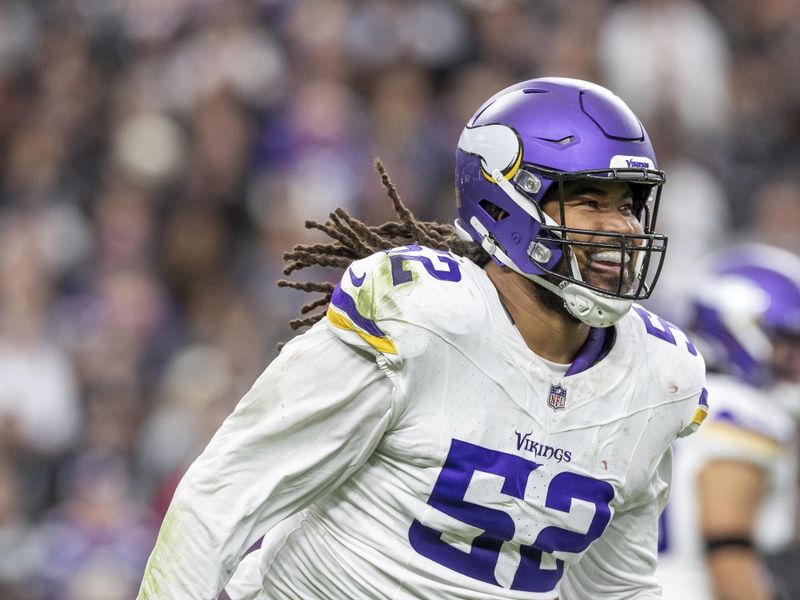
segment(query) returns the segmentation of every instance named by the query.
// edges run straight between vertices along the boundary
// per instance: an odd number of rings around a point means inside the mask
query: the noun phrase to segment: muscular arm
[[[702,533],[705,540],[750,539],[764,484],[765,472],[754,464],[731,460],[717,460],[706,466],[700,474],[698,482],[699,488]],[[762,565],[753,548],[740,545],[720,545],[706,556],[715,594],[719,600],[769,600],[772,596],[769,584],[764,578]]]

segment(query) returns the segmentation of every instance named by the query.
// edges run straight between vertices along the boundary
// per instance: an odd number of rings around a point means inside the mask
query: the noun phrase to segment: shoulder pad
[[[686,352],[693,356],[698,356],[698,351],[696,347],[684,332],[678,327],[638,304],[634,304],[632,308],[632,312],[639,316],[640,322],[648,336],[657,338],[676,348],[685,348]]]
[[[377,351],[384,354],[398,354],[396,343],[386,328],[386,322],[394,320],[418,324],[445,302],[447,296],[457,292],[460,286],[446,285],[462,281],[467,260],[447,252],[431,249],[417,245],[410,245],[376,253],[351,264],[334,290],[327,313],[328,321],[337,329],[336,333],[347,342],[373,352]]]
[[[705,384],[705,362],[699,350],[687,335],[678,327],[635,303],[629,316],[635,328],[636,343],[647,358],[653,369],[661,377],[679,385],[680,389],[698,392]]]
[[[706,388],[705,363],[698,349],[684,332],[678,327],[639,305],[635,303],[632,308],[632,320],[637,323],[640,339],[645,346],[643,350],[650,359],[653,370],[662,381],[665,389],[674,390],[677,398],[686,404],[686,411],[678,437],[684,437],[695,432],[707,417],[709,412],[708,393]]]

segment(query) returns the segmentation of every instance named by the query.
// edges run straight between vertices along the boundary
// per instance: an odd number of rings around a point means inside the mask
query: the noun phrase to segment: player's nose
[[[642,228],[638,221],[629,212],[612,207],[600,212],[598,216],[599,222],[596,230],[612,233],[631,234],[642,233]]]

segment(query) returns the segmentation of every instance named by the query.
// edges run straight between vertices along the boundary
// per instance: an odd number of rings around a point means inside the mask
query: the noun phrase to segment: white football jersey
[[[751,537],[757,550],[769,553],[780,551],[794,540],[796,528],[797,476],[797,436],[794,418],[782,408],[781,403],[771,400],[769,391],[757,389],[729,376],[715,374],[708,377],[708,389],[714,408],[712,415],[698,434],[675,444],[673,492],[662,518],[662,549],[659,557],[658,576],[662,584],[664,600],[714,600],[711,584],[706,568],[698,513],[697,478],[702,469],[714,460],[735,460],[755,465],[765,472],[765,486]]]
[[[597,330],[567,374],[556,373],[530,350],[509,317],[486,273],[469,261],[445,252],[410,246],[376,254],[352,264],[335,291],[325,320],[287,344],[230,416],[180,483],[147,568],[139,599],[214,599],[236,568],[245,549],[266,532],[262,548],[245,559],[227,589],[233,600],[371,600],[518,600],[653,599],[661,597],[655,573],[658,516],[667,498],[671,466],[670,446],[677,436],[694,430],[706,413],[703,359],[679,330],[637,306],[615,326],[615,341],[602,360],[604,330]]]

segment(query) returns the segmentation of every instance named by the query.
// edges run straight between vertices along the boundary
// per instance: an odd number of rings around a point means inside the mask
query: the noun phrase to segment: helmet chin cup
[[[563,300],[566,308],[569,313],[584,323],[594,327],[604,328],[612,326],[628,313],[634,301],[628,299],[624,299],[607,296],[573,283],[568,283],[559,287],[559,294]]]

